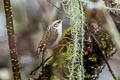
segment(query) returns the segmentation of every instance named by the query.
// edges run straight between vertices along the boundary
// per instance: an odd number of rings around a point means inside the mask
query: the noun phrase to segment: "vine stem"
[[[6,25],[7,30],[8,38],[9,49],[11,60],[12,65],[13,75],[14,80],[21,80],[21,76],[19,70],[19,64],[18,60],[16,47],[15,38],[14,32],[13,19],[11,5],[10,0],[4,0],[4,6],[6,18],[6,23],[7,27]]]

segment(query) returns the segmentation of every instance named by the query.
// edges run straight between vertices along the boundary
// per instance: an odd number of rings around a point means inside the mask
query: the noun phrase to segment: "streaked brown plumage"
[[[38,46],[38,47],[37,51],[38,57],[40,53],[44,53],[46,50],[46,49],[55,47],[58,43],[62,35],[62,21],[60,18],[59,20],[55,20],[48,28],[46,32],[43,36],[43,37]]]

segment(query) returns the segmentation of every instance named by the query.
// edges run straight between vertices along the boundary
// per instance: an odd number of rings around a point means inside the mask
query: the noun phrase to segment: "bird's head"
[[[58,28],[62,28],[62,21],[64,20],[60,19],[59,20],[55,20],[52,24],[53,28],[58,29]]]

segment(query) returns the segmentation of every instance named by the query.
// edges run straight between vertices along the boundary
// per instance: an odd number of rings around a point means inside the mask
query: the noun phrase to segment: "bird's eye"
[[[57,27],[58,25],[58,23],[54,24],[54,27]]]
[[[59,24],[61,21],[60,19],[57,23]]]
[[[54,25],[54,27],[58,27],[59,23],[60,25],[61,20],[57,21]]]

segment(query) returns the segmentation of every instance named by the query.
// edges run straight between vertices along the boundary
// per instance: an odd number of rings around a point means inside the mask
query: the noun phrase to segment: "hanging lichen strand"
[[[19,70],[19,65],[17,57],[17,56],[16,52],[17,54],[15,42],[14,29],[13,24],[12,11],[10,3],[10,0],[4,0],[4,6],[6,17],[6,21],[7,27],[6,25],[8,36],[9,47],[11,59],[12,65],[13,74],[14,80],[21,80],[21,78]]]
[[[82,4],[81,0],[64,0],[63,2],[63,6],[66,13],[70,15],[70,19],[71,18],[74,25],[73,28],[72,32],[73,40],[73,56],[69,64],[68,69],[69,67],[69,72],[68,79],[71,80],[77,80],[75,79],[80,80],[84,80],[84,74],[83,59],[83,52],[84,42],[83,44],[84,36],[84,21],[85,23],[83,8],[83,2]]]

